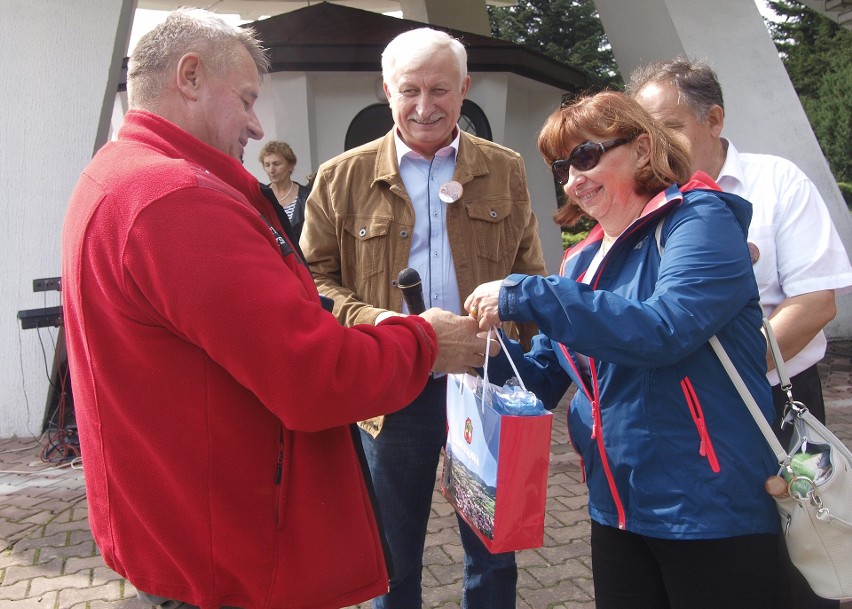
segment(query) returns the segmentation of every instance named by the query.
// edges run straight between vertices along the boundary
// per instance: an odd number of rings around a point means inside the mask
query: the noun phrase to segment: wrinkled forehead
[[[416,49],[398,58],[394,67],[393,73],[389,75],[389,86],[397,86],[403,83],[424,82],[429,81],[429,84],[445,84],[458,89],[463,85],[464,76],[461,71],[456,57],[450,49],[415,50]]]
[[[687,98],[674,81],[654,81],[648,83],[640,89],[637,95],[637,99],[646,110],[658,119],[662,116],[679,113],[689,113],[697,118],[701,118],[700,112],[693,108]]]

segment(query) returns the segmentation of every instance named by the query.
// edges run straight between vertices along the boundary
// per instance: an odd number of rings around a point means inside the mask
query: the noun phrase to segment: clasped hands
[[[431,308],[420,315],[432,325],[438,339],[438,355],[432,370],[436,372],[458,373],[469,372],[484,365],[487,341],[486,332],[492,326],[499,327],[500,323],[497,305],[501,280],[480,285],[466,300],[464,308],[470,313],[470,317],[462,317],[439,308]],[[487,346],[489,355],[493,357],[498,354],[500,349],[498,341],[493,338]]]
[[[419,315],[430,323],[437,336],[437,357],[432,368],[433,372],[460,373],[474,373],[472,369],[484,366],[487,341],[485,333],[480,332],[478,322],[470,316],[460,316],[439,308],[432,308]],[[492,338],[488,349],[489,355],[493,356],[499,353],[499,343]]]

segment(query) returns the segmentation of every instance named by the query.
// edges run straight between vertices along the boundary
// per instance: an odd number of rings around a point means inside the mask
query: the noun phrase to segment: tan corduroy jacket
[[[361,323],[374,324],[378,315],[387,310],[402,311],[402,294],[396,284],[399,271],[408,266],[409,255],[415,212],[399,173],[393,130],[384,137],[344,153],[320,166],[307,204],[306,219],[300,242],[320,293],[334,300],[334,313],[342,324],[349,326]],[[462,131],[453,179],[464,187],[460,200],[447,205],[446,224],[462,302],[479,284],[503,278],[512,273],[546,274],[536,218],[531,208],[523,159],[517,152]],[[361,426],[376,436],[381,428],[381,420],[372,420]],[[520,336],[527,345],[536,329],[524,323]]]

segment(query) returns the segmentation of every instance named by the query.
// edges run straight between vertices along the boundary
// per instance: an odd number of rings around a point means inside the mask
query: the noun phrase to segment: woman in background
[[[270,185],[281,209],[275,208],[280,217],[281,211],[285,213],[298,240],[304,221],[304,215],[306,200],[309,193],[309,188],[292,180],[292,176],[297,160],[292,148],[286,143],[282,141],[270,141],[264,145],[259,155],[259,159],[270,181]]]

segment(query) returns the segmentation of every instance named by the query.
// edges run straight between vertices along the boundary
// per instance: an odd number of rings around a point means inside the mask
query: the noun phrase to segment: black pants
[[[781,609],[837,609],[840,605],[839,601],[823,599],[815,595],[807,582],[791,563],[782,539],[781,553],[784,576],[784,603]],[[817,366],[816,364],[791,378],[793,399],[804,404],[819,421],[825,423],[826,419],[825,406]],[[783,418],[787,397],[781,389],[779,384],[771,388],[777,416],[776,424],[772,427],[783,447],[788,448],[792,437],[793,425],[787,425],[783,430],[779,427]]]
[[[781,570],[777,535],[753,535],[711,540],[667,540],[648,537],[591,522],[591,541],[596,609],[777,609],[780,601],[781,585]]]

